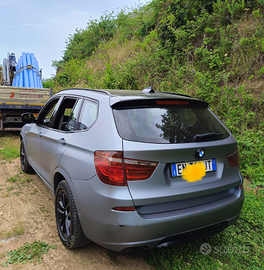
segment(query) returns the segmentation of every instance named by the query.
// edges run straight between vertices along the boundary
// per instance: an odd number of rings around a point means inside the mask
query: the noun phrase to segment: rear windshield
[[[123,139],[138,142],[161,143],[185,143],[203,141],[208,141],[221,140],[227,138],[230,134],[217,118],[214,116],[208,108],[179,106],[168,106],[166,107],[136,108],[130,109],[114,109],[114,116],[118,132]]]

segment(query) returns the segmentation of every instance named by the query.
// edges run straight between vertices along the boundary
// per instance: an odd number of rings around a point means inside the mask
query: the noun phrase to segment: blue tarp
[[[41,79],[41,74],[39,70],[39,67],[38,62],[36,58],[33,53],[27,53],[23,52],[21,57],[20,58],[17,63],[15,77],[12,86],[21,87],[42,88],[43,88],[42,82]]]

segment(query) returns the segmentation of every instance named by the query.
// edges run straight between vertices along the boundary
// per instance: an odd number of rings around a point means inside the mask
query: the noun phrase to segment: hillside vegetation
[[[147,5],[130,10],[123,10],[117,14],[113,13],[104,14],[99,20],[90,21],[85,29],[80,29],[68,38],[62,59],[53,63],[57,70],[57,76],[45,82],[47,86],[52,86],[55,91],[70,87],[83,87],[105,89],[111,88],[120,89],[143,89],[150,85],[157,91],[164,91],[186,93],[208,102],[213,112],[222,120],[238,141],[241,159],[241,171],[246,180],[246,197],[241,216],[237,223],[221,233],[206,240],[213,247],[228,247],[225,251],[215,252],[206,257],[198,253],[203,240],[177,248],[147,252],[140,250],[134,255],[144,256],[151,263],[160,269],[264,269],[264,263],[264,157],[264,0],[212,0],[154,0]],[[233,251],[237,248],[246,247],[248,252]]]
[[[86,29],[79,29],[74,34],[69,36],[62,60],[52,62],[57,69],[57,75],[46,83],[57,91],[63,88],[72,87],[83,87],[103,89],[143,89],[150,85],[156,90],[182,93],[186,93],[209,102],[211,108],[214,112],[226,125],[238,140],[241,157],[241,170],[245,177],[251,180],[255,186],[264,186],[264,60],[264,1],[228,0],[217,1],[165,0],[154,0],[147,5],[130,10],[123,10],[117,14],[111,13],[105,14],[98,20],[89,21]]]

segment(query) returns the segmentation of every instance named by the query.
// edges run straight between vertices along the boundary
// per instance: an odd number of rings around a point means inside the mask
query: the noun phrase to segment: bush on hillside
[[[153,0],[149,5],[128,12],[122,11],[116,16],[102,17],[101,21],[91,22],[85,30],[77,31],[69,40],[62,62],[54,63],[60,68],[55,80],[59,87],[78,86],[95,88],[142,89],[150,85],[156,90],[191,94],[210,103],[211,108],[226,125],[239,141],[242,164],[241,168],[245,176],[252,179],[255,184],[264,186],[264,137],[260,135],[263,130],[264,112],[263,91],[254,91],[254,87],[259,81],[264,80],[264,18],[263,14],[264,0],[251,1],[241,0],[192,1],[188,0]],[[95,37],[89,42],[89,36],[101,27],[108,30],[101,33],[95,33]]]

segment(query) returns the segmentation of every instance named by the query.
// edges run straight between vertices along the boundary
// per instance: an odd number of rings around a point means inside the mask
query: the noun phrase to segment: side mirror
[[[24,125],[28,123],[35,123],[36,121],[36,120],[33,114],[31,113],[23,113],[21,116],[21,117],[23,124]]]

